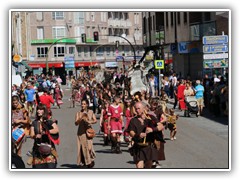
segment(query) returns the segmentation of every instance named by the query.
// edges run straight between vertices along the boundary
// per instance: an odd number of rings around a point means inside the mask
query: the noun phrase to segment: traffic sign
[[[203,52],[206,53],[213,53],[224,52],[228,52],[228,45],[204,45],[203,48]]]
[[[155,69],[164,69],[164,60],[156,60],[154,61]]]
[[[203,55],[203,59],[219,59],[228,58],[228,53],[220,53],[218,54],[205,54]]]
[[[124,57],[122,56],[117,56],[116,59],[116,61],[123,61],[124,59]]]
[[[203,44],[223,44],[228,43],[228,36],[226,35],[219,35],[217,36],[204,36],[202,40],[203,42]]]
[[[22,61],[22,56],[17,54],[16,53],[13,57],[13,61],[17,63]]]

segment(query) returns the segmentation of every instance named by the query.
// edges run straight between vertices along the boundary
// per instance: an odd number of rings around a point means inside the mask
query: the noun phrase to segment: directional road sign
[[[219,59],[228,58],[228,53],[220,53],[218,54],[205,54],[203,55],[203,59]]]
[[[218,44],[214,45],[204,45],[203,48],[203,52],[206,53],[215,53],[224,52],[228,52],[228,45],[221,45]]]
[[[155,67],[155,69],[164,69],[164,60],[156,60],[154,61]]]
[[[204,36],[203,39],[203,44],[224,44],[228,43],[228,36],[226,35],[220,35],[216,36]]]

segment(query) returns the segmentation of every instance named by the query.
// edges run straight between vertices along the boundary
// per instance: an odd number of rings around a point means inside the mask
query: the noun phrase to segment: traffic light
[[[86,34],[84,33],[82,34],[81,35],[82,43],[86,43]]]
[[[97,31],[96,31],[93,33],[94,41],[99,41],[99,35]]]
[[[117,50],[119,47],[119,41],[116,41],[115,45]]]

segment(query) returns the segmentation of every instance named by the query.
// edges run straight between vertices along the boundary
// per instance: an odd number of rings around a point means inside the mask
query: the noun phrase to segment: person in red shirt
[[[40,103],[46,105],[48,112],[50,112],[51,106],[51,104],[54,104],[54,100],[52,96],[48,94],[48,90],[46,89],[44,89],[43,92],[44,92],[43,95],[42,95],[39,97],[40,101]]]
[[[179,103],[180,108],[181,110],[185,110],[186,109],[186,105],[184,101],[185,97],[184,95],[184,91],[186,88],[184,81],[185,80],[181,80],[180,82],[180,86],[179,84],[177,91],[177,95]]]
[[[114,101],[114,103],[109,106],[108,111],[108,127],[111,131],[111,137],[112,145],[111,149],[112,153],[116,153],[120,154],[121,153],[120,146],[120,136],[122,133],[122,128],[123,116],[123,112],[121,107],[119,103],[120,101],[120,100],[119,96],[115,96]]]

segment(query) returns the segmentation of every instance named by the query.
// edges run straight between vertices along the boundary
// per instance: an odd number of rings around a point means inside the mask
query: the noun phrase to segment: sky
[[[238,86],[237,79],[239,75],[239,56],[238,49],[234,51],[237,44],[239,44],[239,22],[238,17],[240,17],[239,4],[237,0],[201,0],[196,3],[192,0],[170,0],[166,1],[148,0],[147,1],[141,0],[123,0],[119,1],[101,0],[89,0],[85,2],[77,0],[69,0],[65,1],[61,0],[43,0],[39,1],[27,0],[8,0],[6,1],[1,1],[0,21],[1,25],[1,44],[0,48],[1,60],[2,62],[0,68],[0,84],[2,84],[0,88],[0,97],[1,101],[0,105],[1,115],[1,131],[0,129],[1,137],[0,155],[1,159],[0,166],[2,178],[13,179],[19,179],[33,178],[38,179],[48,177],[63,179],[71,177],[71,179],[78,179],[82,177],[112,179],[110,178],[118,179],[129,178],[148,179],[152,177],[172,179],[194,179],[227,179],[235,179],[240,176],[239,165],[239,143],[237,137],[240,137],[239,132],[239,120],[235,116],[238,104],[239,96],[235,91]],[[9,172],[9,158],[8,129],[10,102],[9,104],[10,85],[9,87],[11,77],[9,73],[10,69],[9,49],[11,42],[10,43],[9,12],[10,9],[81,9],[152,9],[150,10],[158,9],[184,9],[231,9],[231,34],[232,38],[231,45],[231,69],[230,67],[232,83],[230,88],[232,97],[231,110],[232,112],[230,117],[231,123],[231,132],[232,137],[230,143],[231,157],[231,171],[229,172],[177,172],[119,172],[117,174],[113,172],[66,172],[62,173],[54,172],[55,173],[36,172],[42,176],[38,176],[34,173],[22,172]]]

